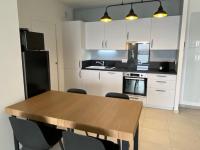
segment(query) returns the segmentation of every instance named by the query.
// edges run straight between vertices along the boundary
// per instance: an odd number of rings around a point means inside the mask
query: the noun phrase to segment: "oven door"
[[[123,82],[123,93],[126,94],[130,94],[137,95],[146,96],[147,90],[147,80],[146,78],[130,77],[124,77]]]

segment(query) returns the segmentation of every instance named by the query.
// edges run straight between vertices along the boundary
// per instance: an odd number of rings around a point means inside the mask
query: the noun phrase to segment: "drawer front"
[[[170,80],[166,80],[160,79],[162,80],[148,80],[148,88],[152,88],[165,89],[169,89],[174,90],[176,85],[176,81]]]
[[[174,106],[175,91],[171,90],[162,90],[155,88],[148,88],[147,97],[147,104],[152,106],[159,107],[173,108]]]
[[[163,81],[176,81],[176,75],[170,75],[166,74],[168,75],[164,74],[148,74],[148,79],[150,80]]]

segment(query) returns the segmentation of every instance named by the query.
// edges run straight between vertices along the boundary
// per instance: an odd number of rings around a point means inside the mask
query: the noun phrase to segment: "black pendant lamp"
[[[112,18],[108,15],[107,8],[106,10],[103,17],[102,16],[100,20],[103,22],[107,23],[112,21]]]
[[[139,18],[135,13],[133,9],[132,4],[131,5],[131,9],[129,13],[125,18],[127,20],[135,20]]]
[[[162,18],[168,16],[168,14],[163,8],[161,3],[160,1],[160,5],[158,9],[154,14],[153,16],[156,18]]]

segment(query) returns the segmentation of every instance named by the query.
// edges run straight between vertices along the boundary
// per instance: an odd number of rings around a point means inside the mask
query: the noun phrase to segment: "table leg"
[[[14,136],[14,142],[15,150],[19,150],[19,143],[15,136],[16,135],[12,135]]]
[[[139,148],[139,124],[136,130],[136,132],[134,138],[134,150],[138,150]]]

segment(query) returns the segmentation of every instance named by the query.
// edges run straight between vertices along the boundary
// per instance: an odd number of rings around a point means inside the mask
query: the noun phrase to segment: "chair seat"
[[[76,134],[68,131],[64,131],[63,134],[63,138],[65,150],[119,150],[119,146],[116,144],[110,141],[108,141],[101,139],[96,138],[89,136],[85,136]]]
[[[103,143],[103,144],[106,150],[119,150],[120,146],[119,148],[119,145],[107,140],[98,139]]]

